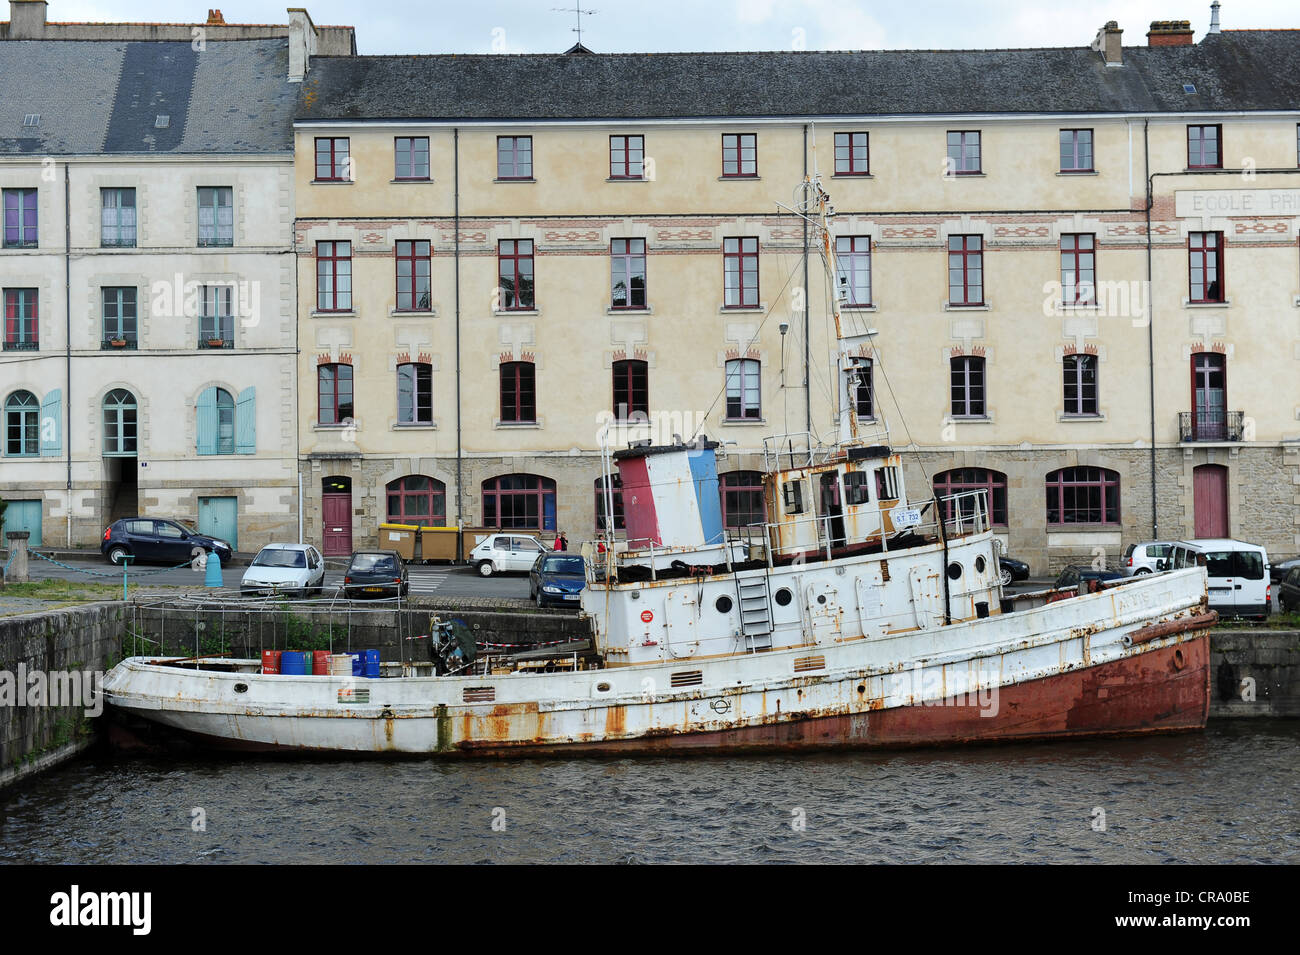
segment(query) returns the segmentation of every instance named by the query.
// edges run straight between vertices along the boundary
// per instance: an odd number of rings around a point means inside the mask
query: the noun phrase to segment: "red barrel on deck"
[[[262,650],[262,674],[280,674],[281,651],[275,650]]]
[[[329,675],[329,660],[332,652],[328,650],[318,650],[313,652],[312,675]]]

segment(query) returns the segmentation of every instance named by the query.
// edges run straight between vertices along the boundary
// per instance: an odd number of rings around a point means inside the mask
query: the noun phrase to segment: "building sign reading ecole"
[[[1275,215],[1300,216],[1300,189],[1225,189],[1221,190],[1176,190],[1176,216],[1181,217]]]

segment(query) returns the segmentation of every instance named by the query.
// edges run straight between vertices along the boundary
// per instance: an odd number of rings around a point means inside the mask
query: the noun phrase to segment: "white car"
[[[470,552],[469,561],[475,565],[482,576],[489,576],[497,572],[529,572],[538,556],[549,549],[532,536],[502,533],[492,535],[481,542]]]
[[[319,596],[323,589],[325,570],[324,559],[314,547],[304,544],[275,543],[264,546],[257,554],[241,580],[241,593],[252,594],[282,593],[305,597],[312,595]]]
[[[1134,544],[1130,544],[1124,553],[1119,569],[1125,576],[1137,576],[1157,571],[1157,561],[1168,558],[1173,541],[1154,541]]]

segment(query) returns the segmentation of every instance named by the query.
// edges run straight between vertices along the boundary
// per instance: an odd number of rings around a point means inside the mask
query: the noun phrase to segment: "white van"
[[[1209,607],[1224,616],[1254,617],[1265,620],[1271,611],[1271,586],[1267,553],[1262,546],[1229,539],[1202,539],[1194,541],[1178,541],[1172,545],[1168,558],[1160,562],[1160,569],[1165,570],[1201,565],[1206,566],[1208,577]]]

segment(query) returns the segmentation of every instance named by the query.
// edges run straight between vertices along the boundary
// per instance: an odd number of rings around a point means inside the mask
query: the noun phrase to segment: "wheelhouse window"
[[[619,420],[627,420],[634,416],[648,421],[648,363],[642,360],[621,360],[613,362],[613,396],[615,417]]]
[[[1095,236],[1091,234],[1062,234],[1060,241],[1061,283],[1064,305],[1095,305]]]
[[[516,528],[556,530],[556,481],[531,474],[510,474],[483,481],[482,492],[483,526],[507,529]]]
[[[955,175],[966,175],[977,174],[982,171],[981,160],[980,131],[948,131],[947,136],[947,168],[949,173]]]
[[[135,456],[137,452],[137,404],[134,395],[125,389],[114,389],[106,395],[102,407],[104,427],[104,456]]]
[[[198,220],[198,246],[203,247],[233,247],[233,189],[229,187],[199,187],[198,192],[199,213]]]
[[[756,134],[722,134],[723,178],[734,178],[757,177],[756,142]]]
[[[431,307],[431,263],[430,242],[422,240],[400,240],[395,243],[397,311],[429,311]]]
[[[865,236],[841,236],[836,238],[836,253],[840,291],[844,305],[863,307],[871,305],[871,245],[870,238]]]
[[[1120,520],[1120,484],[1118,472],[1104,468],[1080,466],[1062,469],[1049,473],[1046,480],[1047,523],[1054,526],[1080,524],[1118,524]]]
[[[20,390],[9,395],[5,402],[4,409],[5,425],[4,453],[9,456],[36,456],[40,454],[39,402],[30,391]]]
[[[728,308],[755,308],[759,306],[759,258],[758,239],[754,237],[724,238],[724,306]]]
[[[503,180],[527,180],[533,178],[532,152],[531,136],[500,136],[497,140],[497,178]]]
[[[1097,375],[1098,369],[1098,356],[1089,354],[1064,355],[1063,362],[1063,377],[1064,413],[1068,416],[1097,416],[1099,412]]]
[[[964,517],[972,517],[976,512],[977,505],[974,495],[951,500],[943,500],[948,496],[983,490],[991,524],[998,526],[1008,526],[1007,479],[1004,473],[984,468],[962,468],[941,472],[934,476],[932,484],[934,492],[940,499],[946,519],[952,520],[957,512],[956,504]]]
[[[611,483],[611,500],[613,523],[613,527],[616,531],[625,529],[625,519],[621,476],[613,473]],[[604,477],[595,479],[594,485],[595,505],[595,527],[603,532],[606,528],[606,506]]]
[[[101,192],[101,247],[135,247],[137,243],[137,225],[136,192],[135,188],[103,188]]]
[[[1189,303],[1221,303],[1225,300],[1223,286],[1223,232],[1191,232],[1189,236]]]
[[[1222,168],[1221,125],[1188,125],[1187,130],[1188,152],[1187,164],[1189,169],[1215,169]]]
[[[3,248],[35,248],[38,244],[38,189],[3,189],[2,194],[3,216]]]
[[[875,418],[874,387],[874,362],[870,359],[863,359],[858,362],[858,376],[854,394],[855,406],[855,412],[860,420],[870,420]]]
[[[735,359],[726,361],[726,416],[728,420],[761,420],[761,402],[760,361],[753,359]]]
[[[397,365],[398,423],[404,425],[425,425],[432,424],[432,365],[428,363],[406,363]]]
[[[517,361],[519,362],[503,362],[500,367],[500,420],[504,423],[536,423],[536,399],[535,366],[532,362]]]
[[[345,137],[334,138],[318,137],[315,141],[315,180],[321,182],[337,182],[348,181],[351,177],[351,169],[349,157],[349,139]]]
[[[209,285],[203,287],[202,292],[199,337],[199,348],[231,348],[234,343],[233,331],[234,323],[232,304],[233,288],[228,285]]]
[[[844,132],[835,134],[835,175],[869,175],[869,137],[867,132]]]
[[[984,417],[986,413],[985,388],[985,358],[977,356],[957,356],[950,358],[951,403],[951,416],[956,417]]]
[[[396,137],[395,142],[395,179],[401,181],[426,181],[430,178],[429,141],[428,137]]]
[[[389,522],[421,526],[446,526],[446,497],[445,484],[437,479],[422,475],[409,475],[386,484],[386,514]]]
[[[1064,173],[1077,172],[1093,172],[1093,131],[1089,129],[1061,129],[1060,134],[1060,171]]]
[[[954,306],[984,305],[984,289],[982,259],[982,237],[978,235],[959,235],[948,237],[948,250],[949,305]]]
[[[4,290],[4,350],[36,350],[39,346],[39,323],[38,290],[34,288],[11,289]]]
[[[612,308],[641,309],[647,305],[646,281],[646,255],[644,239],[613,239],[611,243],[611,262]]]
[[[644,136],[615,135],[610,137],[610,179],[644,179]]]
[[[350,241],[317,241],[316,246],[317,278],[317,311],[350,311],[352,307],[352,269]]]
[[[339,425],[354,417],[353,394],[353,369],[351,365],[338,363],[318,364],[318,425]]]
[[[500,310],[530,310],[535,309],[533,245],[532,240],[521,239],[517,240],[500,240],[498,249]]]
[[[137,347],[137,289],[133,287],[103,287],[101,291],[102,303],[102,339],[104,348],[118,347],[131,349]]]
[[[765,522],[766,518],[763,476],[759,471],[733,471],[719,475],[719,485],[723,525],[728,528],[738,529]]]

